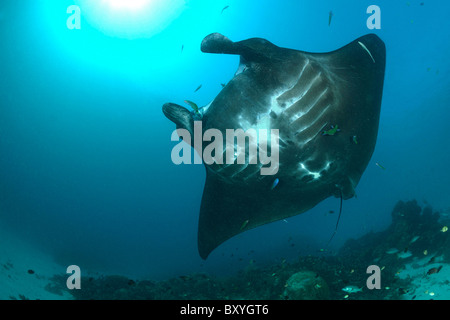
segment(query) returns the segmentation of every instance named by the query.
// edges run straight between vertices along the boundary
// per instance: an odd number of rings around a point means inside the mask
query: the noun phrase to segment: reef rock
[[[327,284],[323,278],[319,276],[316,272],[308,271],[302,271],[294,274],[287,280],[284,293],[284,298],[290,300],[321,300],[329,298],[329,289]]]

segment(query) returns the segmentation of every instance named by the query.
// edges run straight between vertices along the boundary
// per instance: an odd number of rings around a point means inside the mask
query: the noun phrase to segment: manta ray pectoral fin
[[[284,188],[280,185],[275,190],[270,187],[272,178],[253,184],[251,188],[245,184],[237,184],[220,179],[216,174],[208,172],[201,203],[198,232],[198,249],[201,257],[205,260],[214,249],[227,240],[238,234],[268,223],[288,218],[307,211],[329,196],[327,192],[313,192],[309,191],[303,192]],[[301,205],[292,199],[301,199]]]
[[[207,176],[202,198],[199,221],[198,234],[198,248],[200,256],[204,259],[219,245],[234,236],[238,234],[269,222],[275,221],[294,215],[281,211],[276,211],[272,205],[276,202],[277,195],[272,192],[269,181],[255,185],[251,191],[246,184],[236,184],[222,179],[217,175],[207,170]]]

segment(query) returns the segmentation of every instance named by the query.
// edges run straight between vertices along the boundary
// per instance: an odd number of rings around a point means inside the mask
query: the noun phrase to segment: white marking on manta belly
[[[245,72],[248,67],[246,64],[240,64],[237,71],[236,72],[234,76],[236,76],[244,72]]]
[[[246,119],[245,120],[241,114],[238,118],[239,122],[239,128],[240,128],[246,132],[250,129],[253,129],[259,132],[259,130],[269,130],[270,128],[270,116],[269,112],[265,113],[260,113],[256,114],[256,123],[252,124],[251,122]]]
[[[373,57],[371,53],[366,46],[362,43],[358,41],[358,43],[370,56],[373,62],[374,63],[375,63],[375,59]]]
[[[291,84],[288,88],[288,89],[283,92],[283,94],[287,92],[292,90],[299,82],[302,78],[304,72],[307,67],[310,63],[310,60],[306,58],[305,63],[301,69],[296,79],[293,80]],[[281,94],[280,95],[281,97]]]
[[[303,177],[307,175],[312,175],[314,180],[316,180],[320,179],[322,171],[327,170],[329,169],[331,162],[327,161],[326,165],[321,169],[317,172],[311,171],[308,169],[306,167],[304,163],[300,163],[299,166],[299,171],[304,174],[302,174],[301,177]]]
[[[280,92],[282,93],[277,93],[272,96],[271,99],[270,107],[270,111],[275,113],[277,116],[281,114],[284,110],[279,104],[277,100],[279,96],[280,96],[285,92]]]
[[[208,110],[211,105],[213,101],[211,101],[211,102],[203,107],[203,113],[204,113]]]

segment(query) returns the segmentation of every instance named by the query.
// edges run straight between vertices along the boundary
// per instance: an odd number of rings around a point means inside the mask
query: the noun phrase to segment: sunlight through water
[[[113,37],[133,39],[146,38],[150,38],[163,30],[181,14],[185,7],[185,0],[103,0],[99,1],[81,0],[77,0],[78,3],[87,22],[107,35]]]

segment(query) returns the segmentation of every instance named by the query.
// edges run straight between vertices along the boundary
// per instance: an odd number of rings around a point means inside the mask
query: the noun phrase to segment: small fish
[[[250,220],[246,220],[246,222],[245,220],[241,226],[240,230],[242,230],[248,225],[249,221]]]
[[[446,226],[444,226],[440,231],[444,233],[448,231],[448,227]]]
[[[399,293],[403,295],[408,293],[408,289],[402,288],[398,288]]]
[[[329,14],[329,20],[328,24],[330,27],[332,20],[332,19],[334,15],[332,11],[330,11]]]
[[[181,53],[183,53],[184,48],[184,44],[182,44],[181,49]]]
[[[352,138],[353,143],[357,145],[358,144],[357,137],[355,134]]]
[[[279,184],[279,180],[277,177],[272,184],[271,189],[272,190]]]
[[[202,84],[201,84],[195,89],[194,93],[198,91],[202,88]]]
[[[34,274],[35,272],[31,269],[30,268],[27,272],[29,273],[27,274]]]
[[[441,264],[441,266],[429,269],[427,273],[427,275],[435,274],[439,273],[443,266]]]
[[[362,292],[362,288],[359,288],[355,286],[347,286],[343,288],[342,291],[349,293],[353,293]]]
[[[190,105],[196,114],[199,114],[199,109],[196,103],[193,102],[189,100],[185,100],[184,102]]]
[[[388,254],[394,254],[399,252],[400,251],[396,248],[393,248],[389,249],[385,252]]]
[[[225,88],[226,84],[225,83],[221,83],[222,88]]]
[[[421,236],[415,236],[415,238],[414,236],[410,242],[410,244],[411,244],[417,241],[420,237]]]
[[[331,128],[332,129],[323,131],[322,135],[327,136],[334,136],[336,133],[341,131],[338,127],[338,125],[334,125],[336,126],[331,126]]]
[[[227,9],[229,8],[229,5],[226,6],[222,9],[221,14]]]
[[[407,251],[402,252],[397,255],[399,258],[404,259],[408,258],[412,256],[412,253],[410,251],[406,250]]]
[[[425,256],[428,255],[428,250],[424,250],[423,253]]]
[[[386,168],[377,162],[376,165],[377,166],[383,170],[386,170]]]

